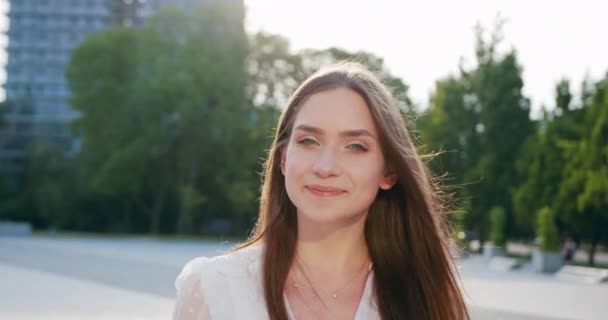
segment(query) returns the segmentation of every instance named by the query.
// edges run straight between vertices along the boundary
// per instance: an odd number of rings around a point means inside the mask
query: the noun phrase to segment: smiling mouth
[[[346,191],[341,189],[328,187],[316,186],[306,186],[305,188],[311,193],[314,195],[318,196],[327,197],[334,196],[338,196],[345,193]]]

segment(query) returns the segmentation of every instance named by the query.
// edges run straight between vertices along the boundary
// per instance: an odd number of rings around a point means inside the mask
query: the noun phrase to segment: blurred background
[[[2,83],[0,115],[0,319],[169,319],[174,290],[171,283],[185,262],[199,255],[214,255],[247,237],[256,218],[263,160],[282,106],[299,83],[321,66],[345,59],[360,61],[376,72],[393,90],[423,154],[436,154],[428,163],[434,175],[455,198],[452,222],[464,286],[476,319],[608,319],[608,253],[608,46],[605,42],[608,6],[600,1],[388,1],[152,0],[1,0],[0,9]]]

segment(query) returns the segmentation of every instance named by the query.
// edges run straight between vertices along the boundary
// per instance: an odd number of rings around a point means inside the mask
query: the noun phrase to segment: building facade
[[[165,5],[191,6],[211,0],[121,0],[91,0],[9,0],[8,21],[9,19],[6,74],[7,78],[4,87],[7,96],[4,105],[4,123],[0,131],[0,170],[11,171],[20,171],[23,167],[24,158],[28,147],[37,141],[50,141],[60,146],[67,151],[76,147],[71,137],[67,124],[78,115],[70,106],[70,93],[65,74],[72,52],[90,33],[102,30],[113,24],[120,24],[128,26],[138,26],[149,16]]]
[[[65,76],[65,71],[70,59],[71,52],[88,34],[107,27],[110,18],[102,0],[19,0],[9,2],[8,20],[9,18],[6,74],[7,78],[4,87],[6,95],[4,121],[1,138],[0,163],[5,170],[12,171],[19,170],[22,166],[27,147],[37,140],[44,139],[58,144],[67,149],[71,142],[66,124],[77,115],[69,106],[69,91]]]

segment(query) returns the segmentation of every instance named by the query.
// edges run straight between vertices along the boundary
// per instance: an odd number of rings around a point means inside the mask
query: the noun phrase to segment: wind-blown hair
[[[379,191],[369,210],[365,225],[365,237],[373,267],[375,301],[382,319],[416,319],[451,320],[470,319],[457,280],[453,260],[449,248],[449,226],[446,220],[446,210],[442,203],[440,194],[415,147],[397,103],[389,89],[372,73],[360,64],[345,62],[322,69],[303,82],[290,98],[280,117],[274,138],[265,165],[258,221],[250,239],[242,247],[258,244],[264,245],[263,268],[263,288],[269,317],[273,320],[288,320],[283,293],[289,271],[294,259],[297,236],[296,208],[288,196],[280,166],[281,154],[289,142],[298,108],[308,98],[316,93],[337,88],[347,88],[359,94],[367,103],[379,135],[379,139],[386,165],[397,177],[397,182],[391,189]]]

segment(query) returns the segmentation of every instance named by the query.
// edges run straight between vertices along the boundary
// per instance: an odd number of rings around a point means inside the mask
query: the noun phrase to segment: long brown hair
[[[392,189],[379,191],[369,210],[365,225],[365,236],[373,268],[375,300],[382,319],[420,319],[449,320],[470,319],[458,285],[452,257],[449,250],[449,229],[446,219],[446,210],[442,203],[439,191],[432,180],[407,130],[405,121],[391,92],[377,77],[359,63],[345,62],[321,69],[304,81],[290,98],[280,117],[275,137],[266,159],[258,222],[251,237],[241,248],[260,243],[264,245],[263,266],[263,284],[266,303],[270,320],[288,320],[287,312],[283,297],[285,283],[294,258],[297,236],[296,208],[289,199],[280,167],[281,153],[289,141],[298,107],[309,97],[315,93],[340,87],[349,88],[365,99],[377,127],[386,164],[398,178]]]

